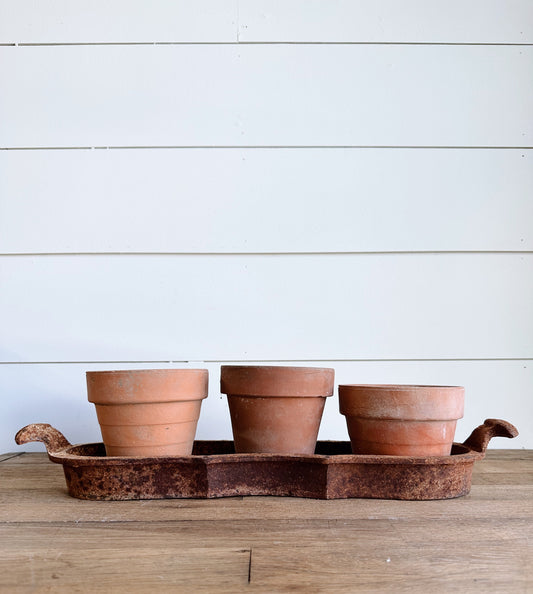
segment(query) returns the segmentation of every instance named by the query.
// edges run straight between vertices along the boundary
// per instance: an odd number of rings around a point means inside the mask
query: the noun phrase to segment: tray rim
[[[276,462],[322,464],[342,464],[415,465],[435,465],[466,464],[483,458],[485,454],[471,449],[463,444],[453,442],[453,446],[466,450],[460,453],[455,453],[445,456],[402,456],[358,454],[293,454],[247,453],[197,454],[177,456],[137,457],[81,455],[70,451],[82,447],[104,448],[103,442],[74,444],[55,452],[48,454],[51,461],[62,464],[68,464],[72,466],[146,466],[152,464],[192,464],[201,462],[208,464],[255,462]],[[317,444],[332,444],[349,446],[350,441],[319,440]],[[227,440],[196,440],[200,443],[206,444],[213,443],[233,443]]]

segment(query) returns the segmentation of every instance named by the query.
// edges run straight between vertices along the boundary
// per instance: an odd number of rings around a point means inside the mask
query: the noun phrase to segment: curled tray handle
[[[51,454],[59,451],[71,445],[69,441],[63,436],[63,434],[49,424],[39,423],[35,423],[26,426],[17,432],[15,440],[18,445],[20,445],[31,442],[39,441],[45,444],[48,454]]]
[[[494,437],[502,437],[513,438],[518,435],[518,430],[510,423],[506,421],[497,419],[486,419],[483,424],[475,429],[463,444],[464,445],[472,450],[485,454],[489,441]]]

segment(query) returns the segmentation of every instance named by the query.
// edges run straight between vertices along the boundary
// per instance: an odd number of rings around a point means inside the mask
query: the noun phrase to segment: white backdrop
[[[51,422],[73,442],[100,441],[95,412],[86,399],[85,370],[200,366],[210,370],[210,395],[203,405],[197,436],[203,439],[231,439],[227,401],[218,393],[221,363],[260,363],[335,367],[337,383],[412,383],[465,385],[467,409],[455,435],[460,442],[488,416],[506,419],[519,427],[518,439],[493,441],[491,447],[533,448],[533,78],[533,6],[529,0],[211,0],[142,1],[108,0],[0,0],[0,452],[17,451],[13,438],[18,429],[30,422]],[[335,394],[327,403],[319,438],[348,439]],[[43,450],[37,443],[23,450]]]

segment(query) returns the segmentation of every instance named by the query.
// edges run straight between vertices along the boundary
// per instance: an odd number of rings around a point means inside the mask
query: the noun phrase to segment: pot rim
[[[220,389],[222,393],[233,396],[262,397],[328,397],[333,395],[335,372],[333,368],[289,366],[256,365],[222,365],[221,372]]]
[[[397,390],[425,390],[429,389],[450,390],[464,390],[464,386],[454,385],[440,385],[432,384],[434,385],[416,384],[339,384],[339,388],[346,388],[378,390],[383,389],[388,391]]]
[[[386,385],[355,385],[339,385],[339,410],[344,416],[351,417],[398,420],[429,421],[458,420],[464,416],[464,387],[460,386]]]
[[[169,402],[205,399],[208,395],[208,382],[209,374],[207,369],[163,369],[86,371],[86,377],[88,400],[93,403],[101,405],[112,404],[131,404]]]
[[[150,374],[184,372],[193,372],[197,373],[199,372],[203,374],[208,373],[208,369],[196,368],[198,369],[186,368],[171,368],[167,369],[163,368],[157,368],[151,369],[126,369],[118,370],[86,371],[86,375],[113,375],[126,374],[130,375],[137,374]]]

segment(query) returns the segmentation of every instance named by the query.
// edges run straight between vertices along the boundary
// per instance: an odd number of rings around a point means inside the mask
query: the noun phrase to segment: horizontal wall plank
[[[456,441],[464,441],[473,429],[487,418],[501,418],[516,425],[521,435],[511,440],[500,438],[491,441],[490,448],[533,448],[533,363],[527,361],[398,361],[348,362],[314,361],[306,364],[313,366],[334,367],[336,375],[334,395],[326,401],[319,439],[348,440],[345,418],[338,411],[337,385],[344,383],[403,383],[449,385],[463,385],[465,389],[465,416],[457,424]],[[0,452],[44,451],[43,444],[26,444],[20,447],[15,444],[14,437],[18,430],[29,423],[46,422],[56,427],[73,443],[101,441],[94,406],[87,401],[85,371],[119,369],[189,367],[205,368],[209,370],[209,397],[203,401],[197,433],[197,439],[233,439],[226,398],[220,394],[220,363],[204,363],[200,361],[186,365],[126,363],[32,364],[0,365]],[[288,361],[284,365],[306,365],[303,361],[294,362]]]
[[[404,0],[327,0],[312,2],[305,0],[247,0],[240,3],[240,21],[239,40],[247,42],[377,42],[458,43],[531,43],[533,39],[533,6],[529,0]]]
[[[220,256],[53,256],[0,258],[0,276],[5,282],[0,297],[2,340],[1,361],[172,360],[275,359],[521,358],[533,356],[533,255],[442,254],[406,255]]]
[[[333,0],[318,2],[302,0],[247,0],[241,3],[234,0],[204,0],[196,2],[157,0],[151,2],[116,0],[42,0],[37,4],[29,0],[0,0],[0,43],[109,43],[215,41],[268,42],[379,42],[451,43],[529,43],[533,42],[532,8],[529,0],[404,0],[400,3],[394,0]]]
[[[164,46],[94,46],[0,47],[4,86],[0,99],[0,147],[189,146],[215,145],[320,146],[532,146],[533,133],[530,103],[532,90],[533,48],[506,46],[276,45],[216,46],[212,45]]]
[[[152,0],[148,3],[141,0],[41,0],[37,3],[32,0],[0,0],[0,43],[75,43],[182,42],[234,42],[237,37],[237,4],[236,0]]]
[[[0,151],[0,245],[2,253],[108,252],[234,252],[533,250],[533,174],[531,150],[290,149],[142,150]]]

